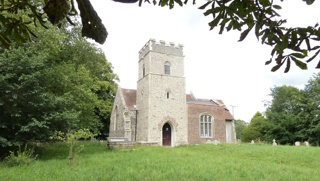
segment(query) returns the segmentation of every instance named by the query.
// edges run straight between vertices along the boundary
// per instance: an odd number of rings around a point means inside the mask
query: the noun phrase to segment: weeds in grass
[[[10,153],[8,157],[6,157],[5,161],[6,165],[11,167],[13,166],[29,164],[35,161],[38,155],[35,155],[34,152],[34,148],[28,148],[27,143],[24,147],[24,150],[21,150],[21,146],[19,144],[19,147],[17,151],[16,152],[12,151],[10,151]]]

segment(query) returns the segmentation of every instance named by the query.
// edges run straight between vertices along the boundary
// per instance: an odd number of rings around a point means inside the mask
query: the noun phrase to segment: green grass
[[[212,145],[184,146],[172,148],[167,147],[147,146],[137,146],[133,148],[108,150],[105,146],[97,143],[84,142],[85,148],[83,152],[77,157],[72,165],[68,165],[68,148],[64,143],[52,144],[47,144],[40,149],[38,160],[32,164],[12,167],[8,167],[4,164],[0,162],[0,180],[73,180],[77,181],[86,180],[164,180],[229,180],[319,180],[320,176],[320,147],[308,147],[278,146],[274,147],[270,145],[220,145],[216,146]]]

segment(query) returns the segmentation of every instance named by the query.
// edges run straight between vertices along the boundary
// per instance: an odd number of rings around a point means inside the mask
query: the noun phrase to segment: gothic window
[[[145,75],[145,64],[143,64],[143,78]]]
[[[169,99],[170,97],[170,93],[168,91],[166,94],[166,98]]]
[[[164,67],[164,73],[168,75],[170,75],[170,63],[169,62],[165,62]]]
[[[213,120],[212,116],[206,114],[202,115],[201,114],[200,121],[200,137],[206,138],[207,137],[212,137],[213,123],[212,125],[213,121]]]
[[[114,132],[117,128],[117,124],[119,121],[119,113],[118,106],[116,106],[115,108],[115,112],[116,116],[115,114],[114,125]]]

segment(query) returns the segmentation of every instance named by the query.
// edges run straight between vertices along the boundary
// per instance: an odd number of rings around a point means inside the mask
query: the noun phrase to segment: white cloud
[[[208,23],[212,17],[204,17],[201,10],[196,9],[201,4],[199,1],[198,6],[176,7],[170,11],[168,7],[162,8],[144,3],[142,7],[138,7],[138,4],[123,4],[110,1],[91,0],[94,7],[103,21],[109,33],[107,40],[102,47],[109,61],[113,64],[115,73],[119,74],[120,80],[120,86],[126,88],[136,88],[136,83],[138,75],[138,52],[147,41],[151,38],[184,44],[186,88],[188,92],[192,91],[197,97],[204,98],[209,98],[222,99],[226,105],[235,105],[234,111],[236,119],[241,119],[249,121],[257,111],[264,111],[263,100],[270,99],[266,96],[270,93],[270,88],[276,85],[292,85],[303,89],[303,86],[316,70],[303,71],[293,66],[288,74],[284,74],[282,69],[275,73],[270,72],[272,66],[265,66],[264,64],[270,57],[271,48],[265,45],[261,45],[252,33],[242,42],[238,42],[240,32],[225,32],[221,35],[218,34],[218,30],[209,31]],[[312,6],[306,7],[303,5],[307,10],[301,8],[301,3],[287,3],[282,5],[287,7],[284,11],[284,16],[290,18],[290,22],[304,22],[313,23],[318,20],[319,14],[310,13],[312,12],[319,13],[313,8],[318,7],[320,1]],[[310,68],[315,66],[317,62],[313,62],[309,67]],[[306,14],[312,14],[311,18],[306,17]],[[298,23],[293,26],[300,25]]]

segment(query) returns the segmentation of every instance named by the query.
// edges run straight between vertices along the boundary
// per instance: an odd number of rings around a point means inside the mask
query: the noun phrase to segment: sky
[[[186,89],[186,93],[192,92],[197,98],[222,99],[236,119],[242,119],[248,123],[257,111],[265,112],[264,100],[270,100],[270,88],[283,85],[290,85],[302,89],[314,73],[318,73],[319,69],[314,68],[318,62],[319,58],[308,64],[308,70],[302,70],[292,65],[289,73],[284,73],[284,67],[276,72],[271,72],[273,64],[265,66],[265,62],[270,59],[271,47],[260,44],[252,31],[244,41],[238,42],[241,33],[237,31],[224,32],[222,35],[218,33],[218,29],[209,31],[208,24],[213,16],[205,17],[202,10],[197,9],[206,1],[197,1],[197,5],[192,5],[192,0],[184,7],[177,6],[171,10],[167,7],[159,7],[144,2],[140,8],[137,3],[127,4],[117,3],[110,0],[91,0],[92,5],[99,15],[109,34],[105,43],[100,46],[105,53],[107,60],[112,63],[115,72],[120,78],[119,85],[123,88],[136,89],[138,74],[138,52],[150,38],[184,45]],[[316,24],[320,19],[320,1],[315,2],[312,6],[308,6],[301,0],[287,0],[279,3],[283,8],[280,13],[283,19],[287,19],[287,26],[302,27]]]

